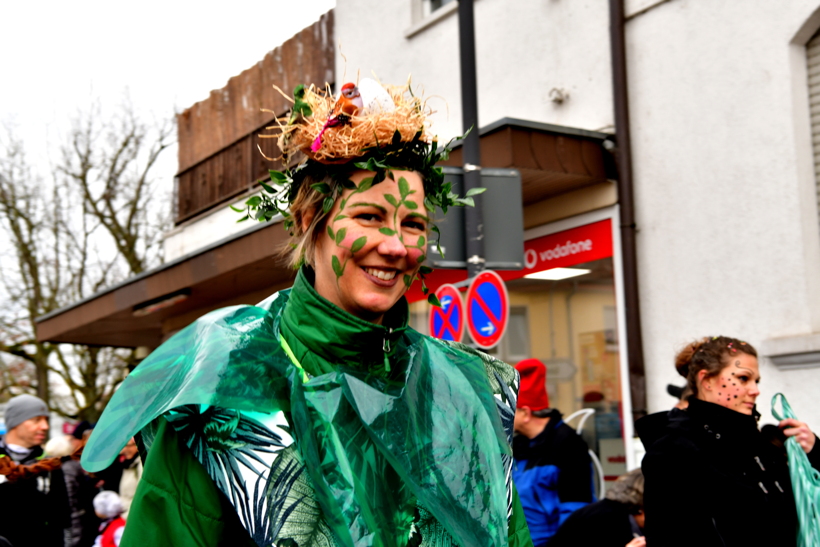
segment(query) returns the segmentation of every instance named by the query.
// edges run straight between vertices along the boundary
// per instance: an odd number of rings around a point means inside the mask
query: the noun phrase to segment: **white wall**
[[[482,127],[505,116],[594,130],[609,128],[613,123],[609,53],[608,15],[605,2],[590,0],[476,0],[475,5],[475,24],[478,77],[479,123]],[[374,72],[383,83],[404,83],[410,74],[416,85],[423,85],[427,96],[435,95],[443,98],[431,100],[430,104],[437,112],[433,131],[445,140],[462,132],[457,12],[453,13],[411,37],[405,38],[405,31],[413,25],[412,14],[413,0],[386,2],[382,0],[338,0],[335,10],[335,31],[341,50],[337,57],[337,84],[355,80],[358,70],[363,78]],[[569,91],[570,98],[561,105],[555,105],[548,96],[553,87]]]
[[[664,389],[668,382],[682,383],[671,365],[675,350],[696,337],[721,333],[739,337],[757,346],[771,338],[805,334],[819,330],[820,241],[814,200],[805,83],[805,60],[798,46],[790,43],[818,5],[816,1],[771,2],[767,0],[723,2],[673,0],[627,22],[630,98],[635,169],[640,283],[650,411],[669,407],[673,402]],[[820,429],[820,409],[815,394],[820,378],[820,368],[798,371],[780,371],[763,358],[760,408],[768,422],[771,395],[783,390],[798,415]]]

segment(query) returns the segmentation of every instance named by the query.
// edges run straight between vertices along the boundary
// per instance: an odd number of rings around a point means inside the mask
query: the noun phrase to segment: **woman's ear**
[[[316,213],[316,209],[311,209],[302,213],[300,221],[301,228],[303,233],[306,232],[312,223]]]
[[[706,370],[700,370],[697,374],[697,383],[702,387],[707,390],[711,390],[711,383],[709,382],[707,377],[708,373]]]

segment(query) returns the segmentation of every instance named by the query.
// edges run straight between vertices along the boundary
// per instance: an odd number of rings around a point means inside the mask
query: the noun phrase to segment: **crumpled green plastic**
[[[820,473],[812,467],[805,452],[793,436],[786,440],[789,470],[799,523],[797,547],[820,547]],[[782,393],[776,393],[772,399],[772,414],[778,421],[789,418],[798,419]],[[782,405],[782,417],[775,407],[779,397]]]
[[[92,472],[108,467],[131,436],[169,410],[185,404],[205,404],[250,411],[286,411],[289,415],[297,445],[328,524],[342,543],[350,547],[368,546],[403,547],[415,507],[414,500],[432,513],[462,546],[492,546],[507,544],[506,479],[500,455],[510,453],[482,360],[410,330],[392,354],[398,356],[393,380],[340,366],[336,371],[303,381],[302,371],[290,361],[278,340],[278,322],[290,291],[282,291],[256,306],[237,306],[211,312],[170,339],[138,366],[112,398],[83,453],[83,467]]]

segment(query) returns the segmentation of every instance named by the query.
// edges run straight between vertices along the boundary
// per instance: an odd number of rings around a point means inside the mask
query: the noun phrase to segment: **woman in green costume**
[[[135,433],[146,463],[122,541],[123,547],[210,545],[285,546],[526,546],[532,545],[511,477],[511,437],[518,381],[514,368],[467,347],[426,337],[408,327],[408,306],[403,294],[413,281],[429,271],[423,265],[432,211],[471,202],[452,193],[435,164],[449,153],[426,134],[425,105],[406,88],[383,88],[371,79],[343,86],[340,98],[302,85],[295,90],[293,114],[281,127],[280,145],[286,158],[299,151],[308,157],[290,172],[273,172],[261,195],[246,202],[248,217],[265,221],[281,213],[293,238],[292,263],[300,268],[293,286],[254,306],[236,306],[211,312],[168,340],[141,363],[112,398],[83,455],[83,465],[91,472],[106,467]]]

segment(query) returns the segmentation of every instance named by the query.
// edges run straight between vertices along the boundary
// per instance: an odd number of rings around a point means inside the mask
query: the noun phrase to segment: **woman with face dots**
[[[707,546],[796,546],[797,517],[785,451],[766,440],[758,429],[755,402],[760,393],[758,385],[761,379],[756,350],[748,343],[734,338],[719,336],[700,339],[685,346],[675,358],[677,372],[687,379],[687,386],[691,393],[687,410],[673,409],[668,415],[668,422],[662,433],[645,442],[647,451],[642,464],[645,481],[646,538],[649,545],[678,546],[690,545]],[[779,423],[783,436],[794,436],[809,458],[815,469],[820,469],[820,448],[815,449],[816,437],[805,423],[790,419]]]

